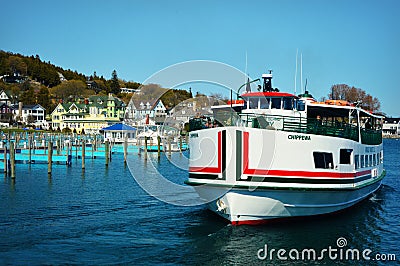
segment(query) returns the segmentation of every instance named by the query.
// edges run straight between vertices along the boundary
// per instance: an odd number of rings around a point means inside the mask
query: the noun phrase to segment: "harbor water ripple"
[[[382,188],[369,199],[348,210],[338,214],[270,224],[263,226],[231,226],[202,206],[184,207],[167,204],[152,197],[142,190],[123,161],[123,155],[115,155],[107,168],[102,159],[86,160],[86,170],[82,172],[80,160],[73,161],[71,168],[64,165],[53,165],[52,177],[47,176],[47,164],[18,165],[15,181],[4,174],[0,183],[0,265],[63,265],[67,264],[92,265],[248,265],[400,265],[400,224],[399,213],[400,191],[399,177],[400,169],[400,140],[384,139],[384,165],[387,172]],[[270,259],[260,260],[256,253],[267,245],[269,249],[314,249],[318,251],[330,246],[337,247],[338,238],[345,238],[347,247],[360,250],[369,249],[374,253],[395,254],[397,261],[349,261],[344,259],[312,261]],[[187,177],[187,172],[170,164],[163,155],[160,162],[154,165],[171,181],[182,184]],[[148,163],[154,162],[154,158],[146,162],[136,154],[129,154],[131,162],[136,161],[138,170],[142,171]],[[184,154],[174,153],[175,160],[186,160]]]

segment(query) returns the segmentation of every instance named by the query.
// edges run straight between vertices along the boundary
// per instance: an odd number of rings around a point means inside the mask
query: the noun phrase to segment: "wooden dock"
[[[159,140],[156,145],[146,142],[134,144],[128,142],[117,144],[105,139],[100,135],[87,135],[67,134],[36,132],[32,133],[24,132],[12,132],[6,133],[0,132],[0,170],[11,175],[14,179],[16,174],[15,164],[48,164],[48,173],[50,176],[52,169],[52,164],[64,164],[68,166],[72,166],[72,160],[82,160],[82,170],[85,170],[85,159],[101,159],[105,161],[105,165],[108,165],[111,160],[113,154],[124,154],[124,162],[126,163],[128,155],[139,155],[144,154],[144,159],[147,159],[147,152],[158,152],[158,158],[160,158],[160,153],[163,152],[170,154],[173,152],[180,152],[187,149],[187,144],[180,139],[179,145],[175,145],[172,149],[170,143],[166,143],[162,144]]]

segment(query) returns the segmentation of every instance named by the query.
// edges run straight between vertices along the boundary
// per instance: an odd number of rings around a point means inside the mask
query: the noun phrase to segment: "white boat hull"
[[[218,195],[225,194],[217,199],[212,201],[207,204],[208,208],[234,225],[247,224],[256,224],[265,223],[274,219],[290,218],[308,216],[327,214],[340,211],[350,207],[369,197],[373,193],[381,187],[381,180],[377,181],[360,189],[350,190],[336,190],[332,191],[316,190],[297,190],[257,189],[253,190],[245,189],[238,189],[234,188],[227,192],[222,188],[207,186],[194,187],[201,198],[208,199],[212,198]]]

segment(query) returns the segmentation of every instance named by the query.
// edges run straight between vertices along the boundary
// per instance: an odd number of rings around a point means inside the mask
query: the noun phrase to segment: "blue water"
[[[0,188],[0,265],[50,265],[73,264],[108,265],[113,264],[146,265],[294,265],[322,264],[327,265],[399,265],[400,257],[400,187],[399,183],[400,149],[400,140],[384,140],[385,166],[387,173],[383,187],[371,198],[345,212],[336,215],[270,224],[263,226],[231,226],[202,206],[186,207],[167,204],[150,196],[137,184],[128,167],[123,165],[123,155],[115,155],[107,168],[103,159],[86,159],[86,169],[82,172],[80,160],[73,162],[72,167],[54,164],[52,177],[47,176],[47,165],[17,165],[15,182],[8,176],[1,177]],[[347,240],[347,247],[360,250],[371,249],[373,253],[395,254],[397,261],[382,262],[361,260],[355,261],[324,259],[320,261],[282,260],[276,257],[260,260],[256,254],[266,243],[269,249],[301,249],[310,248],[319,251],[330,246],[337,248],[336,240],[341,237]],[[183,184],[187,174],[185,170],[172,166],[164,155],[158,163],[153,153],[147,161],[135,154],[130,155],[129,164],[135,174],[153,165],[175,183]],[[174,160],[185,164],[185,155],[173,154]],[[148,178],[153,178],[150,172]]]

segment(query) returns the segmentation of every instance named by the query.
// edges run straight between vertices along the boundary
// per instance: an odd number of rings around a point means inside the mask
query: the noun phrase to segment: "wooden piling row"
[[[108,166],[112,159],[112,152],[114,141],[106,140],[102,143],[102,138],[96,135],[92,138],[87,138],[83,135],[75,136],[59,134],[29,133],[8,133],[2,147],[4,160],[4,173],[9,173],[13,179],[16,175],[15,166],[16,154],[16,149],[23,148],[28,151],[28,164],[33,163],[35,155],[31,155],[42,151],[38,154],[43,154],[47,155],[48,173],[50,176],[52,173],[53,156],[55,151],[59,157],[66,150],[66,163],[70,167],[73,150],[75,146],[75,158],[78,158],[80,149],[81,149],[82,171],[86,168],[85,162],[86,156],[86,143],[91,143],[91,156],[95,159],[95,153],[104,142],[105,152],[105,165]],[[162,150],[166,155],[171,156],[172,152],[172,140],[171,136],[164,139],[157,135],[157,142],[147,136],[143,139],[137,140],[137,145],[139,156],[143,151],[144,160],[148,160],[149,145],[157,145],[157,156],[160,160]],[[128,158],[128,152],[129,144],[126,135],[123,142],[123,150],[124,162],[126,165]],[[179,149],[182,153],[183,147],[183,135],[176,140],[179,144]]]

